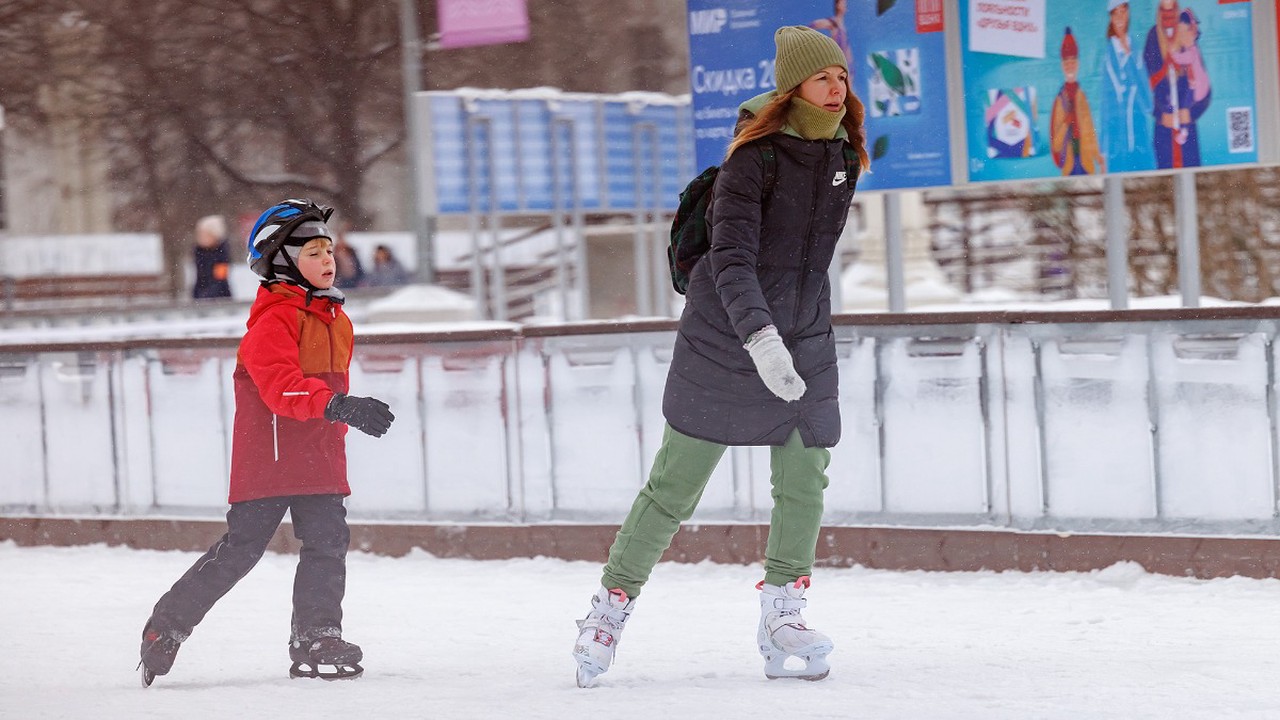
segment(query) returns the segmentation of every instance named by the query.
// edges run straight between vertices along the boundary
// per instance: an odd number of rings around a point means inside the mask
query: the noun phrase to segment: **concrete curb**
[[[945,529],[826,527],[818,538],[818,567],[861,566],[880,569],[947,571],[1092,571],[1125,561],[1138,563],[1151,573],[1202,578],[1237,576],[1256,578],[1280,578],[1280,539],[1125,535],[1091,535]],[[541,556],[603,563],[617,527],[605,525],[542,524],[532,525],[352,524],[352,549],[396,557],[418,548],[438,557],[490,560]],[[222,521],[196,520],[40,518],[0,517],[0,541],[11,541],[21,546],[71,546],[101,544],[142,549],[204,551],[226,530]],[[664,557],[665,561],[746,564],[761,562],[768,528],[763,525],[737,524],[685,525]],[[268,550],[296,554],[299,545],[288,522],[278,530]]]

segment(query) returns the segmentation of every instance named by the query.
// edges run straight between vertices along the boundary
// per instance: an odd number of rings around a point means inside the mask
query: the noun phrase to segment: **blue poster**
[[[699,168],[720,163],[731,139],[740,103],[776,87],[773,76],[774,31],[782,25],[805,25],[829,34],[844,48],[851,69],[851,85],[866,109],[867,149],[872,158],[872,169],[858,182],[861,189],[883,190],[945,185],[951,182],[942,0],[794,0],[784,3],[761,0],[688,0],[695,151]]]
[[[898,0],[894,2],[852,2],[850,12],[853,42],[858,62],[853,73],[853,86],[866,108],[865,126],[873,170],[858,182],[861,189],[882,190],[948,185],[952,182],[942,0]]]
[[[970,180],[993,181],[1162,170],[1257,162],[1251,2],[1245,0],[962,0],[960,19]]]

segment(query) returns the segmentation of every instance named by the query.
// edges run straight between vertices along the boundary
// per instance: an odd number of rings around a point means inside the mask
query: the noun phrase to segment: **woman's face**
[[[196,232],[196,242],[200,247],[209,248],[217,246],[220,239],[210,231],[204,228],[198,228]]]
[[[1130,18],[1129,3],[1122,3],[1110,12],[1111,25],[1117,34],[1123,35],[1128,33]]]
[[[831,112],[839,111],[843,106],[848,90],[848,74],[842,67],[833,65],[820,70],[801,83],[798,89],[798,94],[803,100]]]

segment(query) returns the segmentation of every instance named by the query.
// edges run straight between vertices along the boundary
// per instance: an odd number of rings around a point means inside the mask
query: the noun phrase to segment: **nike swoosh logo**
[[[832,184],[833,187],[838,186],[846,182],[847,177],[847,173],[843,171],[840,171],[833,177]]]

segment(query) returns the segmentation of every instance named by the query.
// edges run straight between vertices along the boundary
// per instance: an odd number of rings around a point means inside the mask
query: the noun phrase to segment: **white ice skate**
[[[584,688],[591,687],[598,676],[608,670],[614,657],[620,636],[635,604],[635,600],[630,598],[620,589],[606,589],[601,587],[591,599],[592,608],[585,618],[576,622],[580,631],[573,650],[573,655],[578,664],[577,675],[577,686]]]
[[[780,586],[761,583],[757,586],[760,591],[761,616],[758,628],[758,647],[765,661],[765,674],[769,679],[794,678],[816,681],[828,676],[830,668],[826,658],[834,646],[830,638],[819,632],[808,628],[800,612],[808,603],[802,596],[809,585],[809,576],[803,576],[794,582]],[[793,656],[804,663],[804,668],[787,668],[784,663]]]

